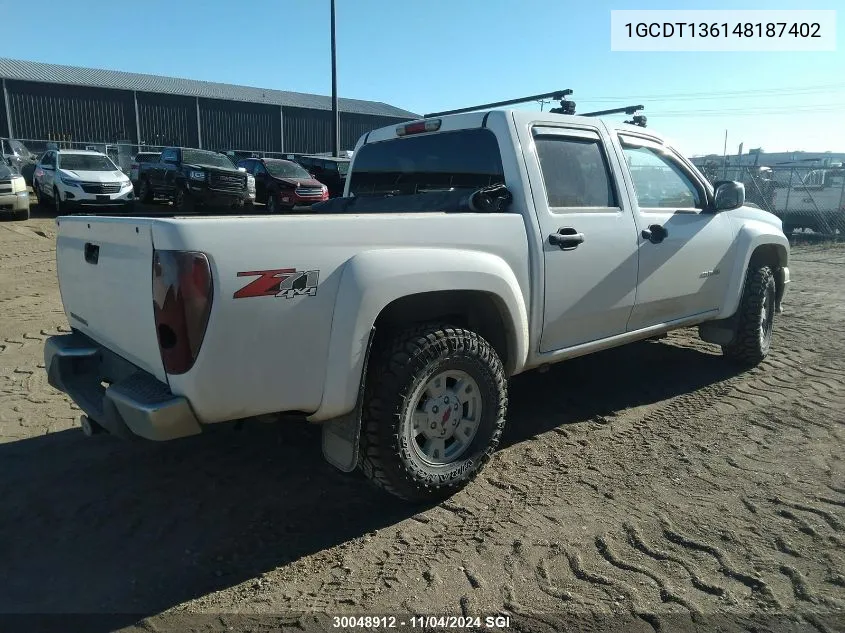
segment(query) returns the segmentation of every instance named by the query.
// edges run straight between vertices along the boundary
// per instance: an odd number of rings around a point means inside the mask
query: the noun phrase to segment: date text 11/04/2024
[[[482,628],[507,630],[510,626],[510,616],[503,615],[489,616],[420,616],[416,615],[407,617],[385,616],[333,616],[332,621],[333,628],[344,630],[351,630],[358,629],[362,630],[417,629],[437,628],[442,629],[473,629]]]

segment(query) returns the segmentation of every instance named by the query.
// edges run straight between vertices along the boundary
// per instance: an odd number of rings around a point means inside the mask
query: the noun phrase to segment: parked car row
[[[179,211],[187,211],[199,206],[241,209],[256,202],[265,204],[269,213],[289,211],[299,206],[307,206],[342,195],[350,159],[346,157],[290,154],[283,159],[255,157],[242,158],[235,163],[232,156],[214,151],[170,146],[159,152],[142,150],[134,156],[128,169],[121,169],[109,155],[90,149],[62,149],[53,145],[39,156],[30,152],[21,142],[13,139],[1,139],[4,164],[31,186],[37,203],[51,208],[57,213],[82,209],[116,210],[131,207],[138,199],[143,202],[170,201]],[[22,211],[19,203],[4,202],[0,210]]]

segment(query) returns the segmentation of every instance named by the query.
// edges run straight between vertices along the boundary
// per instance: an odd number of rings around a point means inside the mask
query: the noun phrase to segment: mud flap
[[[738,322],[736,315],[726,319],[707,321],[698,326],[699,336],[703,341],[723,346],[730,345],[733,341],[736,335]]]
[[[322,452],[326,461],[340,470],[348,473],[354,471],[358,464],[361,420],[365,382],[370,354],[376,328],[372,328],[368,339],[355,408],[349,413],[327,421],[322,426]]]

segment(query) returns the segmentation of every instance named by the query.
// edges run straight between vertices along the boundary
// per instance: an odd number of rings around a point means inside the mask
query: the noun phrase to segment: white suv
[[[134,203],[135,197],[131,180],[105,155],[96,151],[82,150],[48,150],[41,158],[36,167],[33,178],[33,190],[40,204],[44,205],[50,200],[58,214],[72,208],[112,207],[127,207]]]

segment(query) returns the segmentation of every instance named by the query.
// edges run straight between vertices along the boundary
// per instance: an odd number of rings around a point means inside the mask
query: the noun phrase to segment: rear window
[[[139,154],[135,157],[134,161],[140,163],[157,162],[160,158],[160,154]]]
[[[395,139],[364,145],[355,156],[350,175],[350,193],[354,195],[392,194],[401,195],[456,189],[476,189],[498,183],[504,183],[501,155],[495,135],[487,129],[471,129]]]

